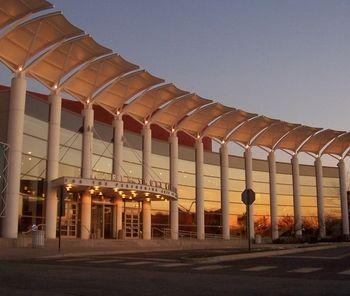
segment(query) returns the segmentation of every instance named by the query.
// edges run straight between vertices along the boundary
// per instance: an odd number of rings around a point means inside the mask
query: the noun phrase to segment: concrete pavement
[[[182,259],[194,253],[200,255],[203,250],[194,251],[190,250],[162,252],[152,252],[128,254],[51,258],[41,258],[22,261],[0,261],[0,295],[79,295],[220,295],[348,295],[350,288],[350,246],[339,247],[315,250],[305,249],[304,253],[266,256],[259,258],[254,258],[212,263],[204,262],[187,262]],[[211,250],[215,254],[217,250]]]

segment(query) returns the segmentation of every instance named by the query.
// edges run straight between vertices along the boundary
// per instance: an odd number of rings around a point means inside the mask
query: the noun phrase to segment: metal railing
[[[0,142],[0,217],[4,217],[6,213],[6,197],[5,195],[7,187],[7,177],[8,163],[7,152],[9,148],[8,144]]]
[[[32,232],[40,230],[44,230],[46,225],[44,224],[40,224],[36,225],[32,225],[31,229],[30,227],[29,230],[25,231],[24,231],[20,234],[24,235],[27,235],[31,233]]]
[[[197,239],[197,232],[193,231],[180,230],[177,232],[179,240],[180,239]],[[163,234],[163,238],[166,239],[171,238],[171,232],[172,232],[170,228],[166,228],[162,229],[154,227],[152,227],[152,233],[153,235],[153,230],[154,228],[156,232],[161,233]],[[205,234],[205,239],[221,240],[223,238],[222,234],[206,233]]]
[[[152,227],[152,238],[157,238],[166,239],[167,237],[167,232],[166,234],[165,229],[163,229],[156,227]]]

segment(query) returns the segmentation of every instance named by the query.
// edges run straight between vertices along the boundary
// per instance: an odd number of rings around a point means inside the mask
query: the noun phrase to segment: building
[[[10,88],[2,87],[0,95],[0,111],[1,117],[0,140],[8,145],[7,151],[8,167],[2,194],[4,216],[1,220],[3,237],[14,238],[33,224],[44,225],[47,238],[56,238],[58,214],[62,209],[62,235],[84,239],[94,238],[140,238],[147,239],[167,233],[173,239],[178,239],[179,235],[194,233],[199,240],[215,234],[226,240],[243,227],[246,209],[241,200],[241,192],[246,188],[255,189],[257,200],[251,207],[249,219],[252,239],[255,231],[268,231],[274,240],[282,233],[281,222],[292,221],[292,235],[301,236],[305,223],[316,223],[320,239],[327,235],[326,223],[329,216],[341,220],[341,232],[347,238],[349,231],[346,170],[344,160],[350,153],[350,133],[289,123],[225,106],[181,89],[143,70],[102,46],[72,24],[59,12],[31,15],[51,8],[51,4],[41,0],[27,0],[25,5],[20,0],[6,0],[1,3],[0,27],[3,33],[0,38],[0,59],[14,74]],[[29,78],[37,80],[51,91],[49,96],[27,91],[26,83]],[[323,167],[320,159],[325,153],[339,160],[338,167]],[[315,166],[300,165],[298,155],[303,152],[315,157]],[[252,147],[258,146],[267,152],[267,160],[252,159]],[[291,163],[276,162],[275,153],[279,148],[291,156]],[[236,142],[244,151],[244,157],[229,155],[229,146]],[[213,140],[221,145],[219,154],[212,151]],[[60,207],[60,199],[64,200],[64,207]]]

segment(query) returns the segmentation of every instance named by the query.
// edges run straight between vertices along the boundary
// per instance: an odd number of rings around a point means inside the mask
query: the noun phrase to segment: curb
[[[213,257],[197,258],[191,259],[191,261],[199,263],[217,263],[229,261],[234,261],[247,259],[251,259],[276,256],[280,255],[295,254],[313,251],[324,250],[329,249],[333,249],[345,246],[349,246],[349,244],[339,245],[326,245],[311,247],[307,246],[290,249],[261,251],[252,253],[244,253],[228,255],[222,255]]]

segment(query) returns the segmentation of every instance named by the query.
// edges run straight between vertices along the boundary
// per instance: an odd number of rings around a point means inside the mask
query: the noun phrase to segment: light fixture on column
[[[95,191],[92,187],[91,189],[89,189],[90,194],[94,194],[94,190]]]
[[[150,202],[150,198],[146,198],[146,201],[149,202]]]
[[[113,189],[116,194],[118,192],[118,188],[117,187]]]

